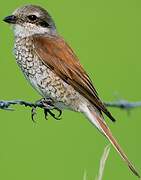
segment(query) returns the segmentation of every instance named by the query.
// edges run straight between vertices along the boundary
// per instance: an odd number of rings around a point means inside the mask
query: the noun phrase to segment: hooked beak
[[[2,20],[5,22],[11,24],[15,24],[17,19],[17,17],[13,15],[11,15],[6,17]]]

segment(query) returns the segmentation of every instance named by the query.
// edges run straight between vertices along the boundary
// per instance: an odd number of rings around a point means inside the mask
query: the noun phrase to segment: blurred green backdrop
[[[22,99],[30,101],[34,101],[41,98],[30,86],[26,81],[17,66],[12,52],[13,44],[13,35],[11,29],[1,20],[6,16],[12,13],[14,9],[28,3],[38,4],[49,10],[57,24],[58,30],[70,44],[76,52],[85,68],[94,82],[100,95],[103,100],[108,101],[124,98],[131,101],[136,101],[141,100],[141,87],[140,83],[141,67],[141,0],[118,0],[120,1],[104,0],[99,1],[93,0],[84,1],[80,0],[73,0],[69,1],[63,0],[47,0],[33,0],[31,1],[23,0],[17,1],[3,1],[0,10],[0,25],[1,29],[0,34],[0,47],[1,51],[0,56],[0,99]],[[7,180],[57,180],[82,180],[85,169],[88,175],[87,180],[91,180],[95,178],[98,170],[100,157],[106,144],[108,143],[106,139],[100,135],[96,129],[81,115],[73,112],[64,111],[62,121],[56,121],[50,117],[48,121],[45,121],[42,111],[38,110],[37,121],[36,125],[31,121],[29,108],[20,107],[16,107],[16,111],[12,112],[4,111],[0,110],[0,179]],[[127,112],[117,109],[110,108],[111,111],[118,121],[113,125],[107,118],[106,120],[110,127],[129,157],[141,172],[141,144],[139,138],[141,135],[140,126],[141,128],[141,109],[136,109],[130,112],[130,116]],[[112,148],[107,162],[104,177],[105,180],[113,179],[118,180],[119,178],[126,179],[136,179],[128,169],[114,150]]]

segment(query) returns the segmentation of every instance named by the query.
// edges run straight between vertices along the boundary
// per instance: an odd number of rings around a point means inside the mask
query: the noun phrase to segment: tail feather
[[[113,136],[110,130],[107,126],[105,122],[103,121],[103,117],[99,114],[92,108],[93,109],[89,109],[86,113],[86,110],[85,113],[91,122],[104,134],[111,143],[116,150],[124,161],[125,161],[130,169],[136,176],[140,178],[140,176],[136,169],[135,168],[129,160],[115,138]]]

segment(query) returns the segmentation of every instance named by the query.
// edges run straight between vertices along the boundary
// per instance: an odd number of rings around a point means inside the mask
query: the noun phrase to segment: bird
[[[108,110],[100,98],[89,76],[80,63],[79,59],[70,46],[58,32],[54,21],[52,17],[47,10],[42,7],[35,5],[30,4],[16,9],[11,15],[7,16],[2,20],[11,25],[14,32],[14,52],[18,66],[19,66],[25,77],[28,81],[39,94],[44,98],[50,98],[54,103],[54,107],[64,110],[66,109],[84,114],[84,115],[99,131],[102,134],[108,139],[118,153],[128,166],[131,171],[139,178],[141,177],[138,172],[126,155],[117,141],[112,134],[111,130],[109,128],[104,119],[104,114],[108,116],[110,120],[115,121],[115,119],[111,113]]]

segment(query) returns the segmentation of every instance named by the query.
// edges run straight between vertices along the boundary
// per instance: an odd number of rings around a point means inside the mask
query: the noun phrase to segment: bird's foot
[[[46,98],[41,100],[43,104],[44,108],[44,113],[46,121],[49,114],[50,115],[55,119],[58,120],[62,119],[60,118],[62,114],[62,110],[54,106],[54,101],[53,100],[49,98]],[[53,110],[57,110],[59,113],[60,114],[56,116],[52,111]]]
[[[32,121],[35,122],[34,117],[36,114],[36,108],[39,107],[43,109],[44,109],[44,111],[45,119],[47,120],[48,115],[51,115],[54,119],[58,120],[62,119],[60,118],[62,114],[62,110],[54,106],[54,101],[52,99],[48,98],[43,98],[35,102],[35,106],[32,107],[31,114]],[[60,114],[56,116],[52,111],[53,110],[57,110],[59,113]]]
[[[63,111],[57,108],[55,106],[52,110],[48,109],[44,109],[45,120],[46,119],[47,121],[48,114],[52,116],[55,120],[60,120],[61,118],[62,112]],[[54,109],[58,111],[59,113],[60,114],[56,116],[52,111],[53,109],[54,111]]]

